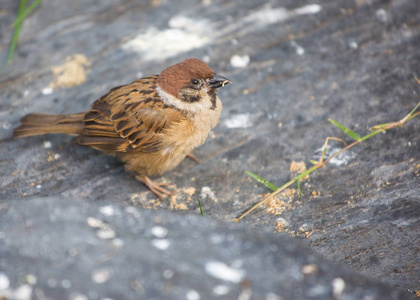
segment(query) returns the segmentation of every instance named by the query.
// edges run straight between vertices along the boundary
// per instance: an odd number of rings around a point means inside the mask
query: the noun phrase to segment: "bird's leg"
[[[149,177],[145,176],[136,175],[135,178],[139,181],[146,185],[149,189],[163,201],[163,194],[166,194],[170,196],[173,196],[175,193],[162,188],[162,186],[166,186],[169,184],[167,183],[157,183],[151,180]]]
[[[190,154],[187,155],[187,157],[193,160],[197,163],[200,163],[200,160],[194,155],[190,153]]]

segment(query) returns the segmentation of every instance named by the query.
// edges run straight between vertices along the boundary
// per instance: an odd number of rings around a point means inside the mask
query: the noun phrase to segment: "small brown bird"
[[[113,88],[93,103],[89,111],[75,114],[29,114],[21,119],[21,125],[14,130],[13,137],[21,137],[54,133],[62,133],[77,136],[72,139],[71,144],[88,146],[102,151],[106,154],[116,155],[125,165],[126,170],[137,173],[136,178],[150,188],[159,198],[163,198],[162,193],[172,195],[173,193],[163,188],[163,184],[154,183],[148,176],[161,174],[175,167],[198,146],[204,143],[210,131],[218,123],[222,108],[222,104],[217,94],[217,89],[232,82],[226,78],[217,74],[205,63],[195,58],[191,58],[167,68],[158,75],[142,78],[131,83]]]

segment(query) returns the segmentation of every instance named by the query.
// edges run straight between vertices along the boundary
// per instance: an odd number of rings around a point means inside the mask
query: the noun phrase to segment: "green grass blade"
[[[13,57],[18,40],[19,35],[21,27],[22,22],[19,22],[15,27],[12,39],[9,50],[7,59],[3,67],[4,68],[8,65]],[[18,19],[23,12],[26,5],[26,0],[21,0],[19,4],[18,13]]]
[[[247,171],[244,172],[249,176],[253,178],[267,187],[272,190],[275,191],[279,188],[278,187],[265,179],[251,172]]]
[[[375,135],[384,131],[385,130],[380,129],[378,130],[377,130],[366,135],[361,138],[361,141],[363,141],[369,138],[370,138]]]
[[[410,113],[409,115],[411,115],[409,116],[413,115],[420,106],[420,101]]]
[[[310,163],[314,165],[318,165],[319,161],[314,160],[310,160]]]
[[[330,122],[341,130],[354,140],[357,141],[359,141],[361,139],[360,135],[350,129],[339,123],[331,119],[329,119]]]
[[[296,180],[296,183],[298,191],[300,198],[302,198],[302,195],[300,187],[300,181],[298,180]]]
[[[200,211],[201,216],[205,216],[204,215],[201,202],[199,198],[198,200]]]
[[[391,124],[393,124],[396,122],[388,122],[390,123],[385,123],[376,125],[371,128],[371,129],[378,130],[387,129],[385,128]]]
[[[13,28],[23,21],[23,20],[28,14],[32,12],[32,10],[36,8],[42,1],[43,0],[36,0],[25,10],[20,14],[18,14],[18,18],[15,21],[11,26]]]

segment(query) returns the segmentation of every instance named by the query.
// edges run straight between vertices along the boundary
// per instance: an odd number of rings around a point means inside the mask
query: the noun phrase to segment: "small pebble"
[[[107,282],[110,278],[111,276],[109,271],[105,269],[101,269],[93,272],[91,277],[94,282],[99,284]]]
[[[170,245],[170,241],[167,239],[155,239],[151,241],[152,246],[153,246],[158,249],[162,250],[166,250],[168,249]]]
[[[233,55],[230,60],[230,64],[235,68],[244,68],[248,65],[250,61],[250,57],[247,55],[240,56],[238,55]]]
[[[49,95],[53,93],[53,89],[51,87],[47,87],[43,89],[42,90],[42,94],[45,95]]]
[[[5,290],[9,288],[10,282],[9,278],[3,273],[0,273],[0,291],[3,290]]]
[[[155,226],[151,229],[151,233],[156,237],[159,238],[163,238],[167,236],[168,230],[168,229],[161,226]]]

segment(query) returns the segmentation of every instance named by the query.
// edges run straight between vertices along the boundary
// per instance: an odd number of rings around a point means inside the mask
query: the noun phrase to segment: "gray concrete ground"
[[[130,299],[138,297],[142,299],[359,299],[370,296],[374,299],[405,299],[419,290],[420,180],[419,121],[416,117],[402,127],[380,134],[353,148],[302,183],[302,199],[292,189],[267,207],[260,208],[236,225],[229,221],[257,202],[268,189],[249,178],[243,171],[252,171],[280,186],[291,178],[290,166],[296,161],[310,166],[310,160],[319,158],[321,148],[327,135],[351,140],[327,121],[331,118],[364,135],[372,125],[400,120],[418,103],[420,86],[414,79],[419,69],[420,13],[414,1],[253,1],[228,2],[218,1],[74,1],[67,3],[46,0],[24,21],[16,55],[9,67],[0,74],[0,242],[0,289],[18,299],[19,287],[33,299]],[[166,67],[189,57],[203,59],[216,71],[235,83],[219,91],[224,107],[220,123],[213,131],[205,144],[194,152],[201,164],[188,160],[156,180],[171,182],[178,195],[162,203],[130,175],[116,159],[91,149],[69,145],[70,137],[55,135],[12,140],[12,131],[23,115],[32,112],[67,113],[85,111],[94,100],[113,87],[146,75],[157,74]],[[0,59],[5,60],[12,32],[9,26],[15,19],[18,3],[0,0]],[[199,217],[198,198],[202,201],[205,218]],[[331,142],[331,154],[342,146],[339,142]]]

